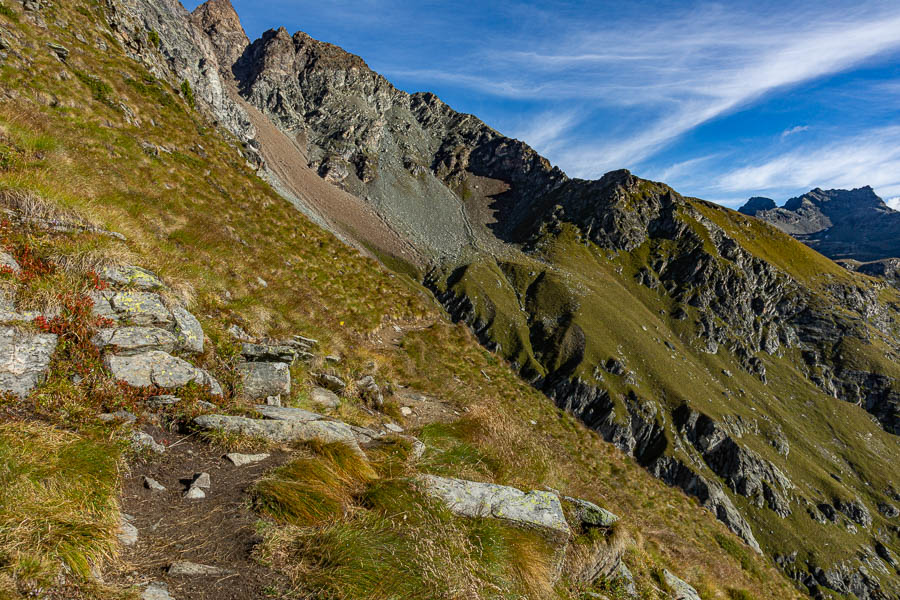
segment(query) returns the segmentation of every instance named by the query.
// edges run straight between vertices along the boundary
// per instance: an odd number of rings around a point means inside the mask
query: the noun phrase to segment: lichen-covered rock
[[[159,325],[168,326],[172,324],[175,319],[158,294],[139,291],[123,291],[112,294],[110,304],[117,317],[127,319],[136,325]]]
[[[57,336],[52,334],[37,334],[21,331],[13,327],[0,327],[0,391],[9,392],[20,397],[25,396],[45,379],[53,353],[57,344]]]
[[[235,416],[217,415],[202,415],[193,421],[198,427],[208,430],[220,430],[253,438],[259,438],[281,443],[288,442],[317,440],[326,443],[340,442],[347,444],[363,455],[353,431],[346,423],[321,420],[309,421],[253,419]]]
[[[152,436],[142,431],[135,431],[131,437],[132,447],[138,451],[149,450],[158,454],[161,454],[165,452],[165,446],[156,442]]]
[[[134,387],[156,386],[166,389],[178,388],[193,382],[203,386],[209,386],[213,395],[222,395],[221,387],[215,379],[206,372],[181,359],[161,351],[149,351],[140,354],[132,355],[108,355],[105,359],[105,365],[111,372],[114,378]]]
[[[602,527],[606,528],[611,527],[620,520],[618,516],[588,501],[582,499],[578,499],[566,496],[563,499],[572,506],[575,516],[583,527]]]
[[[178,349],[194,354],[199,354],[203,352],[204,348],[204,333],[201,325],[194,315],[182,307],[177,307],[171,311],[174,321],[174,328]]]
[[[285,345],[273,345],[248,343],[246,342],[242,344],[241,355],[249,362],[281,362],[291,364],[297,359],[297,350],[291,346]]]
[[[701,600],[700,596],[694,588],[667,570],[663,570],[663,581],[673,594],[673,600]]]
[[[100,349],[110,349],[122,354],[133,354],[153,350],[169,353],[174,351],[177,341],[174,335],[165,330],[154,327],[142,327],[136,326],[132,327],[104,328],[98,331],[92,339],[92,343]]]
[[[248,362],[238,365],[237,369],[243,383],[243,397],[253,400],[271,396],[290,395],[291,387],[290,369],[287,364],[280,362]]]
[[[153,273],[147,270],[137,266],[121,266],[117,267],[105,267],[101,273],[101,278],[115,286],[126,287],[131,287],[145,291],[157,291],[165,287],[162,281]]]
[[[515,525],[538,529],[552,539],[563,542],[568,540],[572,533],[565,519],[559,497],[554,493],[543,491],[524,492],[512,487],[423,474],[419,478],[426,493],[444,502],[451,511],[461,516],[502,519]]]

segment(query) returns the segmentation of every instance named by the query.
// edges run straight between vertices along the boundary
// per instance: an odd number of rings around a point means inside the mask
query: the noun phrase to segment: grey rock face
[[[576,517],[584,527],[610,527],[620,520],[618,516],[588,501],[564,496],[564,500],[573,506]]]
[[[153,492],[157,492],[166,491],[166,488],[156,480],[147,476],[144,476],[143,481],[144,487],[148,489]]]
[[[287,364],[279,362],[248,362],[238,365],[237,369],[242,379],[244,397],[252,400],[280,395],[289,396],[291,389],[290,369]]]
[[[255,138],[255,131],[246,112],[230,96],[221,75],[216,50],[209,37],[192,22],[189,14],[178,0],[124,0],[107,4],[107,16],[110,26],[125,46],[128,56],[144,64],[155,77],[168,81],[177,89],[183,80],[188,82],[199,104],[216,117],[220,123],[240,140],[245,141]],[[151,30],[156,31],[160,41],[160,47],[154,46],[147,33]],[[230,70],[231,65],[223,65],[221,69]]]
[[[326,443],[339,442],[346,443],[363,455],[352,429],[344,423],[320,420],[314,421],[294,421],[251,419],[243,417],[219,415],[203,415],[194,420],[195,424],[203,429],[217,429],[250,437],[264,439],[275,442],[285,442],[317,440]]]
[[[0,251],[0,268],[4,267],[12,272],[12,273],[17,274],[21,272],[21,268],[20,266],[13,256],[8,253]]]
[[[241,355],[249,362],[281,362],[291,364],[294,362],[297,356],[297,350],[291,346],[285,345],[274,345],[247,343],[242,344]]]
[[[174,323],[175,334],[177,341],[177,349],[194,354],[201,354],[204,349],[204,333],[201,325],[195,316],[182,307],[176,307],[172,312]]]
[[[346,387],[346,382],[334,375],[324,373],[316,376],[317,383],[323,387],[337,394],[341,394]]]
[[[673,600],[701,600],[700,596],[694,588],[667,570],[663,570],[663,579],[665,583],[670,589],[673,594]]]
[[[356,382],[357,388],[362,398],[368,403],[376,408],[383,406],[384,400],[383,395],[380,388],[377,384],[372,376],[365,376]]]
[[[431,475],[423,475],[418,478],[422,483],[424,491],[430,495],[443,501],[453,513],[467,517],[490,517],[508,521],[515,525],[533,528],[543,531],[552,539],[562,542],[568,541],[571,531],[565,519],[558,496],[550,492],[538,491],[524,492],[510,487]]]
[[[170,312],[163,303],[159,295],[154,293],[135,291],[121,291],[113,294],[109,300],[113,310],[120,319],[127,319],[136,325],[149,326],[170,326],[174,320]]]
[[[192,382],[202,385],[210,386],[213,394],[221,395],[221,387],[209,374],[185,361],[161,351],[150,351],[139,354],[133,355],[107,355],[105,359],[105,365],[110,371],[115,379],[122,381],[133,387],[141,387],[156,386],[167,389],[182,387]]]
[[[12,327],[0,327],[0,391],[9,392],[20,397],[24,397],[45,379],[53,353],[57,344],[57,336],[52,334],[36,334],[24,332]]]
[[[334,393],[326,389],[318,387],[314,387],[310,392],[310,401],[316,405],[328,409],[334,409],[338,407],[340,403],[339,397]]]
[[[119,531],[118,531],[117,536],[119,543],[125,546],[131,546],[137,543],[139,535],[138,529],[131,523],[132,518],[128,515],[123,514],[121,518]]]
[[[257,463],[267,459],[271,456],[267,453],[253,454],[229,453],[224,456],[235,466],[239,467]]]
[[[174,335],[165,330],[154,327],[120,327],[118,328],[108,328],[99,330],[92,339],[92,343],[100,349],[110,349],[121,354],[134,354],[151,350],[156,350],[168,353],[174,352],[177,341]]]
[[[255,410],[268,419],[287,421],[308,422],[322,420],[323,416],[312,412],[297,408],[265,405],[256,405]]]
[[[144,291],[157,291],[165,287],[162,281],[153,273],[147,270],[137,266],[122,266],[120,267],[108,267],[103,270],[100,275],[103,280],[115,286],[124,287],[132,287]]]

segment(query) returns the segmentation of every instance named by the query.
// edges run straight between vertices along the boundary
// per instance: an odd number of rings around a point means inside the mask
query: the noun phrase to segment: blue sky
[[[814,187],[857,187],[869,184],[893,204],[900,204],[900,4],[899,0],[704,2],[685,0],[630,1],[544,1],[330,0],[232,0],[251,39],[278,25],[333,43],[359,55],[404,91],[433,91],[457,110],[475,114],[500,132],[526,141],[572,176],[594,178],[611,169],[625,167],[644,177],[666,181],[681,192],[735,206],[751,195],[767,195],[780,202]],[[187,1],[188,10],[201,2]]]

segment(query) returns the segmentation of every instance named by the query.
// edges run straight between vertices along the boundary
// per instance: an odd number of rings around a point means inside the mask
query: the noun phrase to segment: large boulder
[[[169,353],[174,351],[177,341],[174,335],[165,330],[154,327],[143,327],[135,326],[131,327],[107,328],[99,330],[92,339],[92,343],[100,349],[110,349],[123,354],[131,354],[153,350]]]
[[[566,503],[570,505],[581,526],[585,528],[607,528],[611,527],[620,520],[618,516],[588,501],[582,499],[578,499],[567,496],[563,498]]]
[[[23,398],[35,387],[45,379],[53,353],[57,345],[57,336],[52,334],[38,334],[21,331],[14,327],[0,327],[0,391],[7,392]]]
[[[342,422],[321,420],[284,420],[252,419],[244,417],[221,415],[203,415],[195,418],[194,423],[203,430],[219,430],[254,438],[259,438],[279,443],[316,440],[325,443],[341,442],[350,446],[360,454],[363,453],[350,426]]]
[[[279,362],[248,362],[240,364],[237,368],[243,382],[243,397],[253,400],[270,396],[289,395],[291,390],[291,379],[289,366],[285,363]]]
[[[419,479],[425,492],[429,495],[443,501],[452,512],[458,515],[468,517],[497,518],[515,525],[539,530],[552,540],[563,543],[568,541],[571,531],[565,518],[560,500],[556,494],[545,491],[536,491],[524,492],[515,488],[493,484],[423,474]]]
[[[161,351],[154,350],[134,355],[108,355],[105,359],[105,364],[115,379],[122,381],[134,387],[158,386],[165,389],[178,388],[193,382],[202,385],[209,386],[211,391],[214,395],[222,395],[221,386],[209,373],[192,365],[186,361]]]

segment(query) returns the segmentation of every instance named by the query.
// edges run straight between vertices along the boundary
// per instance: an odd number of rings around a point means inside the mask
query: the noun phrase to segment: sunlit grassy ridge
[[[667,566],[698,587],[705,599],[722,598],[728,588],[745,589],[758,599],[791,598],[797,594],[765,560],[752,554],[692,500],[658,482],[518,378],[503,361],[482,349],[465,329],[449,324],[424,290],[342,244],[307,221],[251,172],[234,142],[223,137],[185,100],[177,82],[158,82],[126,57],[105,30],[99,2],[58,3],[44,13],[46,31],[0,12],[0,25],[15,33],[15,52],[0,68],[0,86],[9,98],[0,105],[0,189],[25,190],[129,238],[126,244],[89,237],[76,243],[61,235],[47,239],[42,251],[49,256],[87,251],[117,253],[159,273],[202,321],[219,355],[200,359],[228,363],[226,327],[233,322],[258,335],[305,334],[320,338],[325,350],[345,354],[339,370],[350,380],[373,363],[380,380],[408,385],[448,401],[463,416],[457,425],[426,427],[421,436],[433,448],[416,469],[536,488],[546,485],[596,501],[621,515],[630,541],[627,560],[649,598],[654,596],[660,569]],[[486,523],[458,523],[393,480],[411,472],[399,469],[380,487],[363,484],[328,504],[347,507],[314,524],[285,524],[284,516],[301,510],[260,501],[270,561],[305,585],[316,585],[337,597],[351,597],[373,578],[421,597],[495,596],[494,579],[500,577],[513,592],[574,597],[564,582],[551,592],[540,572],[541,550]],[[83,465],[99,496],[93,510],[70,511],[81,536],[64,536],[76,563],[114,556],[109,527],[118,516],[110,503],[118,478],[108,460]],[[67,419],[77,407],[43,416],[65,426],[67,431],[45,430],[95,454],[106,443],[89,432],[89,418]],[[1,469],[12,490],[30,489],[28,465],[39,457],[6,452]],[[40,563],[69,560],[25,536],[13,543],[22,557],[36,556]],[[414,326],[397,348],[379,343],[373,334],[392,323]],[[76,401],[79,388],[54,376],[41,398]],[[19,419],[4,426],[4,438],[15,441],[50,427]],[[628,330],[598,322],[596,334],[613,354]],[[371,553],[374,547],[417,558],[419,570],[400,569],[405,579],[385,579],[399,568],[389,552]],[[11,598],[22,559],[0,564]],[[599,294],[607,285],[610,303],[618,300],[618,283],[609,276],[586,289]],[[65,65],[45,46],[52,40],[72,50]],[[261,487],[292,478],[288,469],[263,480]],[[308,379],[302,367],[295,374],[300,402]],[[415,527],[396,522],[403,509],[411,512]],[[561,285],[549,278],[545,297],[552,298]],[[442,540],[438,528],[453,523],[453,536]],[[100,36],[111,48],[101,53],[93,43]],[[297,501],[282,488],[279,497],[290,505]],[[458,557],[465,556],[472,570],[459,569]],[[534,565],[516,563],[519,556],[532,557]],[[83,406],[99,409],[91,398],[84,398]],[[325,468],[317,486],[332,476]]]

